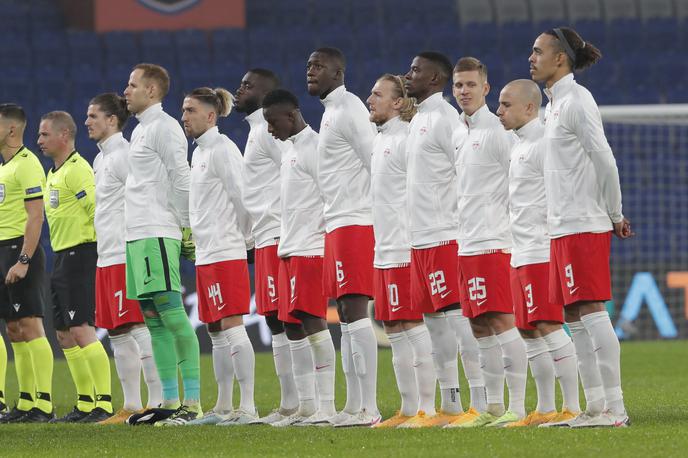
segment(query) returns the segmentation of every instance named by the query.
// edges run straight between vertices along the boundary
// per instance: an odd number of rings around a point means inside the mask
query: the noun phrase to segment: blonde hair
[[[416,99],[408,96],[402,76],[387,73],[378,78],[378,81],[387,81],[393,84],[396,97],[403,100],[402,106],[400,110],[400,119],[406,122],[410,121],[416,113],[417,110],[416,105]]]
[[[201,87],[194,90],[186,96],[192,98],[193,98],[201,102],[212,106],[219,117],[227,117],[232,111],[234,98],[228,90],[219,87],[214,89],[207,87]]]

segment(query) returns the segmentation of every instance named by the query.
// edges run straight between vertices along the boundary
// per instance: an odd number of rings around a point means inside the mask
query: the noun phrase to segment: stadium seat
[[[531,16],[532,21],[537,32],[540,32],[550,28],[567,24],[568,22],[565,5],[563,0],[529,0]]]
[[[491,23],[495,20],[494,11],[490,2],[482,0],[457,0],[459,19],[462,26],[465,29],[468,24],[487,24]]]
[[[580,21],[592,21],[599,22],[603,20],[603,14],[600,0],[575,0],[575,1],[566,1],[567,16],[571,24],[576,24]]]

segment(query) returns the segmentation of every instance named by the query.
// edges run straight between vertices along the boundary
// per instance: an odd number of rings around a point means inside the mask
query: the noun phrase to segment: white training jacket
[[[182,128],[179,122],[163,111],[161,103],[156,103],[136,116],[139,122],[132,134],[130,145],[128,174],[126,183],[125,196],[126,241],[132,241],[147,238],[162,237],[181,240],[181,227],[189,227],[188,205],[189,197],[190,169],[187,156],[188,144]]]
[[[280,169],[283,152],[286,147],[284,143],[274,138],[268,131],[268,126],[263,114],[263,109],[259,109],[244,118],[249,123],[250,129],[244,153],[243,169],[242,173],[244,186],[243,191],[244,206],[250,214],[253,221],[252,233],[255,240],[256,249],[276,244],[280,236]]]
[[[406,141],[408,136],[408,122],[402,121],[398,116],[389,120],[378,128],[379,132],[374,139],[371,170],[371,185],[373,209],[373,222],[375,238],[375,248],[374,267],[379,268],[394,268],[410,263],[410,240],[408,230],[408,209],[406,183],[407,161]]]
[[[470,116],[462,112],[461,117],[468,129],[468,136],[458,150],[456,163],[457,177],[459,230],[458,235],[459,255],[473,255],[480,254],[488,250],[508,249],[512,246],[509,222],[508,196],[509,192],[508,174],[511,149],[515,141],[515,136],[504,129],[497,116],[489,111],[488,105],[484,105]]]
[[[407,141],[407,189],[409,212],[409,228],[412,248],[425,248],[438,245],[442,242],[456,240],[457,232],[456,152],[467,132],[456,109],[444,100],[442,93],[438,92],[432,95],[418,105],[418,111],[409,124],[409,133]]]
[[[550,240],[547,228],[547,200],[544,181],[544,164],[545,146],[543,138],[544,134],[544,126],[539,118],[535,118],[521,128],[514,131],[518,138],[517,143],[512,147],[509,175],[510,220],[513,243],[511,255],[511,266],[515,268],[520,266],[548,262],[550,258]]]
[[[550,237],[555,238],[577,233],[612,231],[612,224],[623,221],[622,200],[618,171],[614,156],[605,136],[599,110],[593,97],[587,89],[576,83],[572,74],[568,74],[555,83],[550,89],[544,89],[549,101],[546,110],[545,135],[547,150],[545,157],[545,182],[548,199],[548,222]]]
[[[226,136],[220,133],[216,125],[194,140],[197,145],[192,154],[191,171],[191,182],[189,210],[190,220],[195,245],[196,265],[204,265],[231,260],[246,259],[246,249],[252,245],[251,234],[251,219],[242,202],[242,185],[241,171],[243,159],[238,147]]]
[[[98,267],[104,267],[125,263],[125,188],[128,172],[128,163],[127,156],[130,148],[129,143],[123,136],[121,132],[117,132],[98,144],[99,152],[93,162],[93,168],[95,175],[95,186],[96,203],[94,224],[97,238]]]
[[[281,236],[278,248],[278,256],[284,258],[294,256],[324,256],[324,243],[325,225],[323,209],[323,201],[317,183],[317,161],[318,135],[310,126],[306,126],[301,132],[289,138],[286,142],[288,146],[283,156],[281,168],[281,207],[282,213]]]
[[[372,206],[370,194],[370,173],[372,146],[376,130],[374,125],[369,120],[369,113],[360,99],[346,90],[343,85],[334,90],[321,101],[325,108],[320,127],[318,149],[318,183],[325,202],[324,213],[328,233],[340,227],[355,225],[372,226]]]

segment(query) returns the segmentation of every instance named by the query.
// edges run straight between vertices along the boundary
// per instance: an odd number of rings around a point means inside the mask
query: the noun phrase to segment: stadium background
[[[688,338],[688,240],[685,235],[688,221],[688,110],[677,104],[688,103],[688,0],[423,0],[245,0],[37,0],[0,0],[0,26],[5,32],[5,45],[0,50],[0,100],[21,103],[29,117],[25,143],[40,157],[35,141],[40,115],[52,110],[69,110],[79,125],[76,149],[91,162],[98,151],[82,126],[89,99],[103,91],[123,92],[131,67],[142,60],[166,66],[172,77],[171,93],[163,104],[168,112],[179,118],[183,94],[199,86],[222,86],[234,91],[247,68],[259,66],[277,71],[285,87],[298,94],[306,120],[317,129],[323,109],[318,100],[305,93],[305,63],[311,50],[324,45],[340,47],[347,56],[346,86],[365,100],[375,79],[384,72],[405,73],[415,52],[426,49],[441,50],[453,60],[465,55],[477,56],[488,65],[492,89],[487,102],[495,110],[498,92],[507,80],[528,77],[528,57],[533,40],[543,29],[570,24],[604,52],[602,61],[577,79],[590,89],[602,107],[606,130],[617,159],[624,197],[624,213],[633,221],[636,237],[622,243],[615,239],[612,250],[613,301],[609,303],[620,336],[627,339]],[[243,150],[249,129],[241,114],[235,113],[220,122],[220,128]],[[266,350],[269,338],[262,320],[252,315],[246,324],[257,348]],[[195,312],[193,265],[184,264],[185,301],[193,319]],[[41,241],[51,259],[47,225]],[[133,119],[124,131],[127,138],[136,123]],[[202,347],[209,348],[209,338],[201,336]],[[41,157],[46,170],[51,164]]]

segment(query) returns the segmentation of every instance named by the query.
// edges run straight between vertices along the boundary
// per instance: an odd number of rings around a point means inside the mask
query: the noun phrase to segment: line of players
[[[540,90],[531,80],[516,80],[502,89],[497,117],[486,108],[487,68],[475,58],[461,58],[454,67],[445,56],[432,52],[418,53],[404,78],[386,74],[377,81],[368,100],[370,111],[344,87],[345,57],[335,48],[321,48],[310,55],[307,68],[308,91],[326,106],[318,134],[303,122],[295,96],[280,88],[274,73],[259,69],[249,70],[236,94],[235,108],[246,114],[251,130],[243,160],[236,146],[216,130],[217,117],[229,114],[231,98],[225,90],[199,88],[184,98],[183,128],[196,143],[189,176],[185,140],[160,104],[170,83],[162,68],[142,63],[133,70],[125,95],[127,109],[140,119],[128,151],[128,176],[118,184],[128,206],[124,217],[109,220],[105,233],[126,221],[126,263],[113,261],[120,271],[99,267],[100,303],[118,296],[117,314],[134,316],[139,304],[122,299],[126,264],[126,297],[139,300],[151,338],[153,355],[163,390],[160,406],[135,415],[139,404],[109,419],[137,424],[248,424],[400,427],[557,426],[625,426],[628,422],[620,387],[619,346],[602,302],[610,297],[609,248],[611,230],[623,239],[631,235],[629,222],[622,217],[618,174],[592,95],[573,80],[572,70],[585,68],[599,59],[599,51],[569,28],[548,30],[537,38],[530,58],[532,79],[545,84],[550,101],[544,126],[539,122]],[[246,249],[255,244],[256,301],[273,334],[273,352],[281,389],[280,408],[260,419],[253,403],[253,353],[240,317],[249,311]],[[179,253],[194,257],[189,226],[195,237],[200,316],[210,329],[218,391],[217,406],[203,416],[198,399],[198,346],[179,302]],[[377,348],[366,305],[370,296],[376,298],[376,318],[383,320],[392,345],[394,369],[402,399],[400,412],[382,423],[376,400]],[[346,407],[338,414],[334,408],[334,348],[325,320],[328,296],[337,300],[342,332],[342,358],[347,390]],[[109,137],[92,127],[98,116],[121,131],[125,117],[95,98],[89,109],[89,133],[102,149]],[[527,416],[524,404],[528,361],[537,385],[538,407]],[[458,355],[470,386],[471,406],[464,412],[459,394]],[[442,92],[450,78],[461,115],[443,99]],[[554,373],[563,389],[564,405],[560,413],[554,406]],[[235,375],[241,388],[241,406],[234,410],[230,393]],[[581,414],[578,398],[579,369],[588,405]],[[176,379],[178,362],[184,383],[184,404],[180,404]],[[434,410],[435,381],[440,381],[441,409]],[[563,330],[563,304],[573,341]],[[504,407],[503,380],[509,387],[509,407]]]

